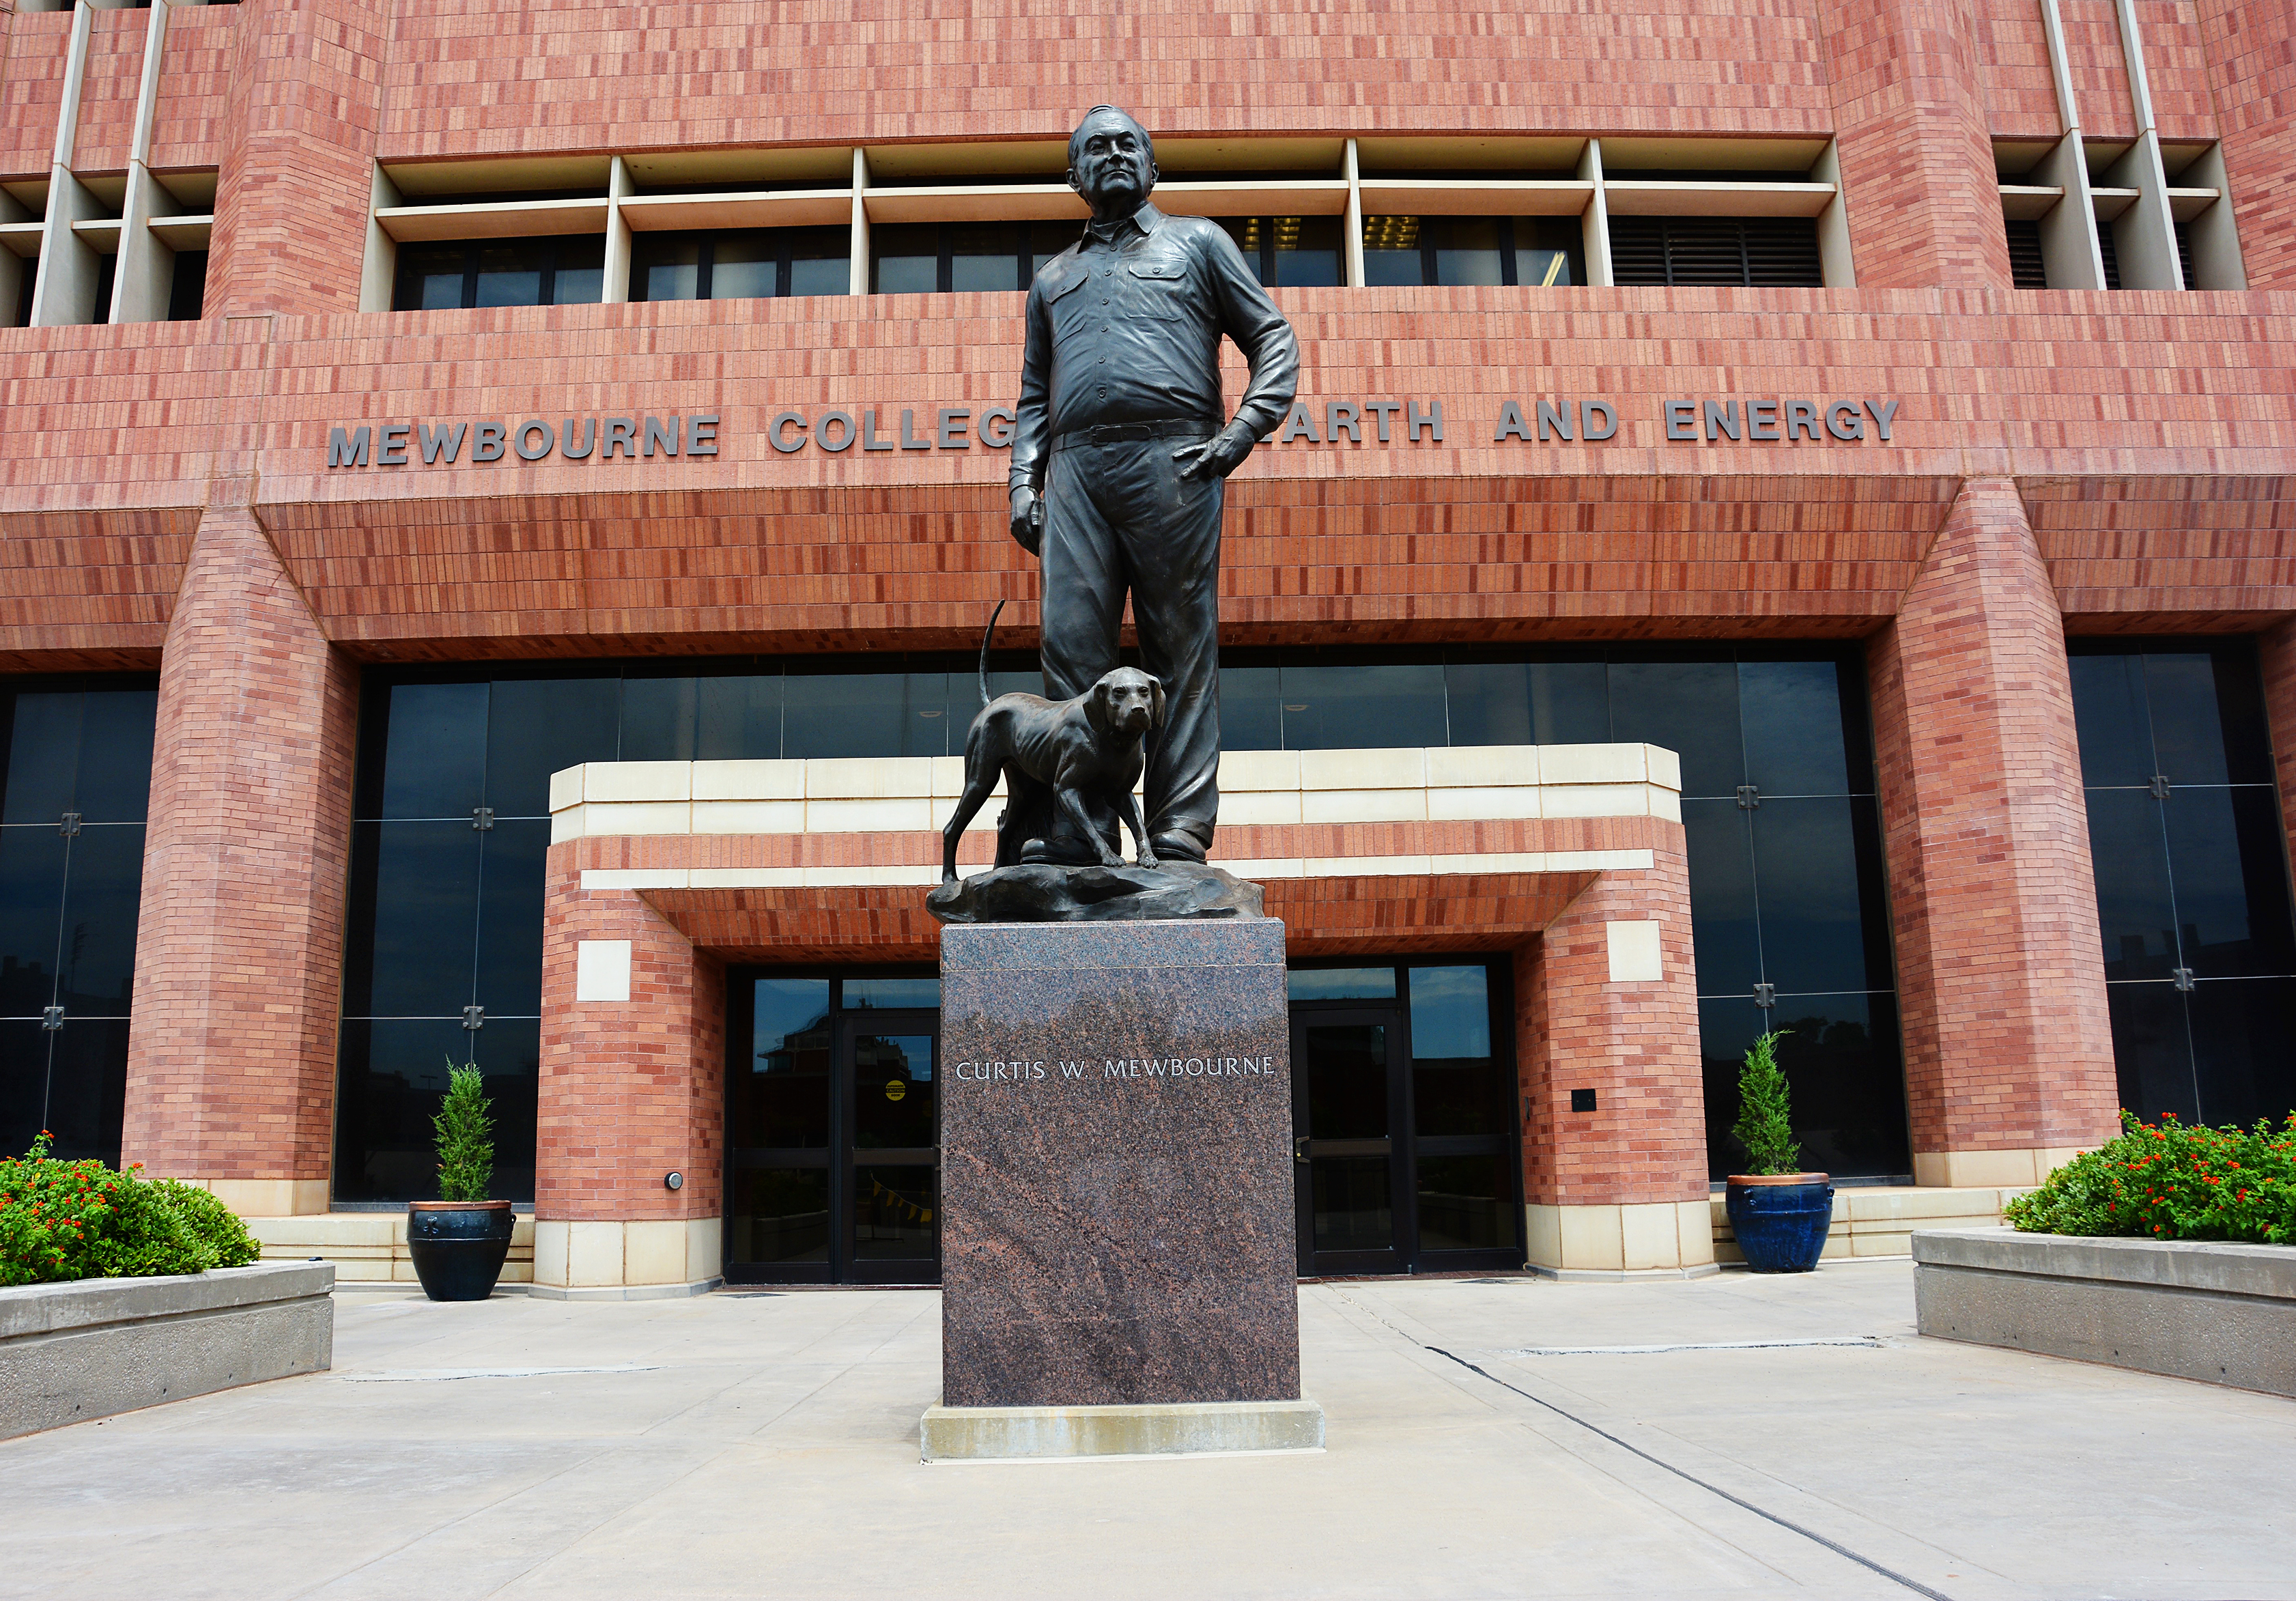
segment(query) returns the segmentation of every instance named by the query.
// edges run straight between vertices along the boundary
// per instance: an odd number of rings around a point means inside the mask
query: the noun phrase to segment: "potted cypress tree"
[[[1789,1084],[1775,1056],[1775,1042],[1788,1030],[1773,1030],[1759,1036],[1746,1053],[1739,1080],[1741,1108],[1733,1133],[1748,1152],[1751,1172],[1726,1178],[1726,1209],[1737,1243],[1750,1268],[1758,1273],[1807,1272],[1815,1269],[1828,1235],[1833,1193],[1826,1173],[1796,1170],[1800,1148],[1792,1133]]]
[[[439,1201],[409,1203],[408,1235],[410,1256],[425,1293],[432,1301],[475,1301],[491,1295],[511,1244],[514,1219],[511,1202],[485,1198],[491,1185],[493,1149],[489,1101],[475,1063],[458,1067],[450,1063],[450,1086],[433,1121],[439,1160]]]

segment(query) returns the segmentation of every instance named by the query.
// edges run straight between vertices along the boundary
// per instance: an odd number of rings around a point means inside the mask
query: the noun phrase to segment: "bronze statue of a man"
[[[1060,701],[1083,693],[1119,663],[1119,633],[1129,592],[1143,664],[1165,687],[1166,721],[1151,737],[1144,784],[1146,819],[1157,858],[1202,862],[1213,837],[1218,800],[1218,591],[1224,480],[1290,412],[1300,367],[1296,336],[1223,227],[1204,218],[1166,217],[1147,201],[1158,176],[1150,135],[1128,113],[1104,104],[1086,113],[1070,140],[1068,180],[1093,208],[1083,238],[1037,272],[1028,299],[1024,366],[1010,464],[1011,531],[1043,564],[1042,661],[1046,695]],[[1248,357],[1250,380],[1232,419],[1224,415],[1218,349],[1225,333]],[[1098,850],[1050,818],[1046,837],[1029,859],[1081,864],[1098,861]]]

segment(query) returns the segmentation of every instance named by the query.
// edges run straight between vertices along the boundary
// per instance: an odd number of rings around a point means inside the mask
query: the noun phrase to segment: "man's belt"
[[[1053,440],[1053,448],[1057,450],[1120,442],[1169,439],[1209,439],[1218,432],[1218,425],[1200,420],[1170,419],[1133,423],[1104,424],[1058,434]]]

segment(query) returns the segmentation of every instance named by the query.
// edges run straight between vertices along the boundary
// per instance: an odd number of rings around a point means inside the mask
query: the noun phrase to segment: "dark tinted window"
[[[1456,217],[1375,215],[1364,218],[1363,253],[1365,285],[1521,286],[1551,287],[1583,282],[1583,231],[1576,218]]]
[[[1857,1019],[1865,1044],[1828,1047],[1839,1073],[1879,1075],[1842,1105],[1880,1108],[1880,1122],[1832,1135],[1844,1176],[1904,1173],[1902,1092],[1860,657],[1855,653],[1610,646],[1517,653],[1235,653],[1221,674],[1224,745],[1235,750],[1648,741],[1682,755],[1695,951],[1701,994],[1760,1021],[1756,986]],[[443,673],[371,671],[360,765],[359,817],[388,823],[355,834],[347,1017],[388,1020],[407,1006],[463,1039],[461,1006],[484,1006],[486,1027],[538,1014],[539,911],[546,822],[546,794],[550,773],[586,761],[941,755],[957,751],[979,697],[971,658],[889,657],[847,662],[680,662],[493,678]],[[347,1174],[370,1169],[359,1106],[405,1109],[437,1093],[395,1079],[371,1096],[348,1083],[365,1069],[346,1044],[341,1126]],[[994,659],[990,693],[1041,687],[1024,654]],[[2255,932],[2216,910],[2202,917],[2213,949],[2246,949]],[[1734,1023],[1706,1041],[1710,1061],[1732,1063],[1750,1035]],[[494,809],[492,830],[471,827],[473,808]],[[2218,685],[2214,704],[2240,703]],[[1715,1145],[1717,1172],[1733,1158]]]
[[[595,234],[401,245],[392,308],[394,311],[597,303],[603,295],[603,238]]]
[[[634,237],[629,293],[632,300],[732,300],[847,293],[849,289],[850,231],[832,226],[724,231],[642,234]]]
[[[0,748],[6,763],[0,805],[0,1153],[19,1154],[43,1127],[52,1131],[58,1156],[118,1161],[157,691],[150,678],[20,679],[0,694]]]
[[[1236,243],[1248,266],[1255,271],[1263,285],[1292,287],[1337,287],[1345,282],[1341,218],[1334,217],[1294,217],[1226,218],[1217,219]]]
[[[169,301],[167,321],[197,321],[202,316],[205,283],[209,257],[207,250],[182,250],[175,253],[171,271]]]
[[[871,290],[879,293],[996,291],[1026,291],[1041,265],[1078,241],[1080,229],[1069,223],[1021,223],[889,224],[871,229]]]
[[[2122,1104],[2149,1119],[2169,1113],[2216,1124],[2282,1116],[2296,1104],[2296,914],[2291,911],[2284,821],[2274,776],[2258,662],[2247,641],[2141,644],[2073,641],[2071,677],[2114,1047]]]

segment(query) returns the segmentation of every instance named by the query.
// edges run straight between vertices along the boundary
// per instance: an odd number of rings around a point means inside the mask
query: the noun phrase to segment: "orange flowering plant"
[[[44,1130],[21,1159],[0,1160],[0,1286],[100,1277],[194,1273],[253,1262],[258,1249],[240,1219],[209,1192],[168,1179],[144,1179],[137,1163],[122,1172],[96,1160],[62,1161],[52,1157],[52,1137]]]
[[[2296,1112],[2279,1128],[2262,1119],[2250,1130],[2185,1124],[2170,1114],[2150,1125],[2124,1111],[2121,1136],[2052,1172],[2040,1187],[2011,1202],[2005,1210],[2009,1221],[2021,1231],[2063,1235],[2296,1244]]]

